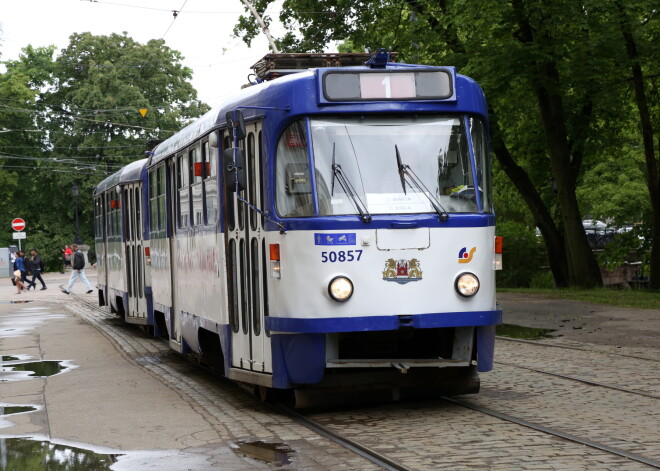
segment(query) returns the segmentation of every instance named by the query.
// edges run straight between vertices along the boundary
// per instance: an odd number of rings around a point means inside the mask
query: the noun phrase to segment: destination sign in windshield
[[[421,71],[339,71],[326,73],[323,77],[323,91],[325,99],[329,101],[359,101],[382,100],[442,100],[452,98],[454,94],[453,74],[448,70],[427,70]]]

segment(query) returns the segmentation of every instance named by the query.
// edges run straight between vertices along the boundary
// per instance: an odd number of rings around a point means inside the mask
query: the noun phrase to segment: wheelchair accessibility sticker
[[[339,246],[356,245],[356,233],[334,233],[330,234],[326,233],[315,233],[314,236],[315,241],[315,245],[334,246]]]

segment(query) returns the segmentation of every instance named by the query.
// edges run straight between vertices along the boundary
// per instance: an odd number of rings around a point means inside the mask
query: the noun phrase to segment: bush
[[[526,288],[530,287],[534,278],[536,284],[541,282],[542,278],[537,280],[537,276],[541,274],[540,267],[547,259],[542,239],[536,236],[535,229],[515,221],[507,221],[497,224],[496,233],[504,238],[503,245],[503,269],[497,273],[496,283],[497,287],[518,288]]]

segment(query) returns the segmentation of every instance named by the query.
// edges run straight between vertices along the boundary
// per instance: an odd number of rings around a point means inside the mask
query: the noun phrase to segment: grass
[[[536,297],[540,297],[556,299],[565,299],[593,303],[604,304],[624,308],[660,309],[660,293],[641,289],[636,289],[616,290],[604,288],[590,290],[568,289],[533,289],[511,288],[498,288],[497,291],[503,293],[518,293]]]

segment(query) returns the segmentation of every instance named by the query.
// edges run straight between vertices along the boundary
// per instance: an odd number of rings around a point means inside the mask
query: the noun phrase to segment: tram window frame
[[[257,203],[260,191],[259,182],[259,169],[257,163],[257,148],[258,144],[257,139],[257,135],[255,131],[249,131],[247,138],[247,160],[249,184],[248,189],[248,201],[253,204]],[[259,214],[255,211],[250,211],[249,214],[250,229],[254,231],[258,230],[259,220]],[[263,204],[259,207],[263,208]]]
[[[276,191],[276,199],[275,204],[278,215],[282,217],[311,217],[315,215],[313,181],[311,171],[313,167],[311,160],[311,153],[308,143],[308,119],[295,120],[284,128],[278,140],[276,151],[275,168],[276,188],[281,188],[285,191]],[[298,148],[298,153],[290,150]]]
[[[183,229],[191,227],[191,213],[190,180],[190,163],[189,156],[186,152],[178,155],[176,158],[176,164],[177,208],[177,227]]]
[[[111,203],[111,212],[113,223],[113,236],[121,240],[122,234],[122,230],[123,226],[121,218],[121,206],[122,208],[121,200],[121,189],[118,185],[111,193],[110,197],[112,199],[114,194],[115,207],[113,208]]]
[[[218,181],[217,177],[218,163],[218,147],[211,146],[208,139],[202,143],[202,150],[203,158],[206,163],[204,167],[205,172],[204,176],[203,185],[204,211],[204,221],[206,225],[216,224],[218,217],[218,210],[219,206],[218,199]]]
[[[236,227],[236,220],[235,201],[234,188],[225,181],[224,203],[225,205],[226,219],[227,231],[233,231]],[[232,141],[228,133],[223,140],[223,153],[227,149],[232,147]]]
[[[156,180],[158,200],[158,223],[157,227],[159,235],[166,237],[167,220],[166,193],[166,168],[164,164],[162,164],[157,167],[156,171],[157,173]]]
[[[106,231],[103,223],[104,219],[105,211],[104,200],[104,194],[100,194],[95,199],[95,238],[98,240],[102,240],[105,236]]]
[[[149,229],[150,234],[155,234],[158,230],[158,206],[157,183],[157,169],[151,169],[148,174],[149,192],[150,228]]]
[[[205,222],[203,218],[204,212],[204,204],[203,184],[205,169],[203,154],[199,145],[197,144],[189,150],[190,176],[190,194],[192,210],[192,225],[197,226],[201,225]]]

